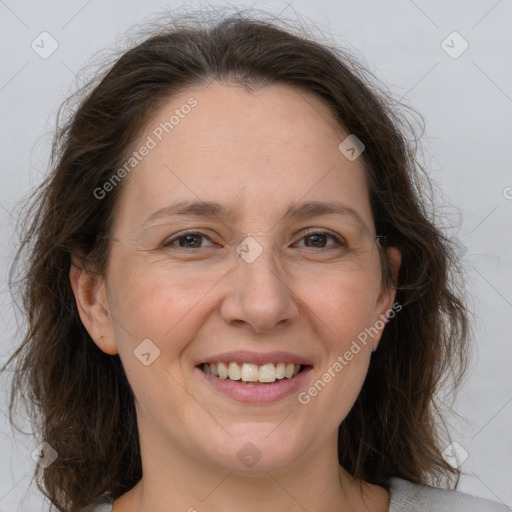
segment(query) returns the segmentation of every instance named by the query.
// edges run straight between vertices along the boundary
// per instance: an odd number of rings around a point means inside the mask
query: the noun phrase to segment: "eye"
[[[177,235],[167,239],[161,244],[164,248],[173,246],[175,242],[179,243],[179,248],[183,248],[185,249],[190,248],[194,249],[201,248],[201,239],[208,239],[211,243],[211,239],[206,235],[202,233],[198,232],[184,232]]]
[[[335,246],[348,247],[348,245],[342,237],[326,231],[310,231],[300,239],[306,241],[305,247],[321,249],[330,248]],[[204,233],[193,231],[188,232],[183,232],[168,238],[162,243],[162,247],[166,248],[171,247],[175,247],[183,249],[198,249],[203,248],[201,241],[205,239],[211,242],[213,241]],[[335,243],[326,246],[327,241],[330,237]]]
[[[329,248],[333,246],[329,246],[325,247],[325,242],[327,238],[332,238],[335,242],[333,245],[336,245],[346,247],[348,246],[344,239],[339,236],[333,234],[329,232],[321,231],[309,231],[301,240],[307,240],[306,247],[317,248]]]

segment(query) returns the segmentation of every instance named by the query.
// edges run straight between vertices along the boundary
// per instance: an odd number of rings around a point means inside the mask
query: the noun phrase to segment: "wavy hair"
[[[415,483],[449,485],[461,474],[444,460],[442,452],[449,434],[440,412],[444,406],[438,395],[450,379],[453,390],[459,386],[469,361],[469,311],[465,304],[457,251],[428,210],[432,200],[432,185],[418,158],[419,136],[392,96],[349,51],[312,37],[295,24],[240,11],[223,15],[218,10],[208,16],[172,16],[116,59],[75,95],[73,109],[65,119],[60,109],[48,176],[27,200],[19,249],[11,271],[11,287],[20,294],[26,323],[22,341],[5,365],[16,362],[10,398],[10,421],[17,399],[25,403],[38,436],[57,450],[58,458],[44,472],[36,465],[37,486],[59,511],[77,512],[103,495],[115,499],[129,490],[142,478],[142,470],[134,398],[118,355],[106,355],[95,345],[80,319],[69,279],[72,254],[78,256],[90,268],[102,275],[110,257],[105,236],[112,222],[114,208],[126,179],[100,201],[93,191],[105,183],[128,158],[137,138],[157,109],[179,91],[215,80],[251,88],[279,83],[310,92],[325,101],[344,130],[357,136],[367,147],[361,157],[368,179],[372,213],[377,233],[385,236],[384,246],[396,246],[402,253],[401,267],[395,283],[385,251],[380,251],[384,287],[397,285],[396,300],[403,308],[386,326],[377,352],[372,356],[366,380],[353,407],[339,427],[338,458],[341,465],[356,478],[388,488],[393,475]]]

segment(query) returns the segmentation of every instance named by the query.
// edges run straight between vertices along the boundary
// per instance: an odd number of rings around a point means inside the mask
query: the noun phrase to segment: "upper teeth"
[[[221,362],[217,363],[203,364],[203,371],[219,377],[223,379],[228,378],[232,380],[241,380],[245,382],[273,382],[277,379],[290,378],[298,374],[302,365],[291,363],[278,363],[274,365],[271,363],[260,365],[244,363],[240,365],[236,362],[232,362],[226,363]]]

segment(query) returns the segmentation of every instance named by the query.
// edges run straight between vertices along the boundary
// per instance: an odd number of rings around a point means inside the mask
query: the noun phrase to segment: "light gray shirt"
[[[507,506],[485,499],[476,497],[457,491],[450,491],[422,485],[414,484],[409,481],[394,477],[390,481],[390,503],[388,512],[512,512]],[[112,512],[112,503],[104,500],[83,509],[81,512]]]

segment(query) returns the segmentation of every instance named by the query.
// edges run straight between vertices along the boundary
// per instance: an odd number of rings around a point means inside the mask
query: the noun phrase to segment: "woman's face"
[[[176,94],[149,122],[135,147],[136,159],[126,166],[129,176],[116,207],[109,264],[98,298],[105,314],[94,313],[87,326],[100,347],[110,354],[118,352],[134,392],[143,451],[158,453],[164,445],[201,463],[248,471],[253,465],[263,470],[305,461],[335,442],[338,426],[349,412],[364,382],[373,348],[379,342],[384,317],[393,304],[395,290],[381,290],[381,270],[363,163],[349,150],[340,151],[339,145],[349,134],[341,131],[326,105],[313,95],[282,85],[272,85],[253,92],[216,82]],[[275,382],[245,384],[237,379],[241,377]],[[388,248],[396,270],[400,254]],[[289,379],[296,368],[289,363],[303,364],[304,370]],[[188,214],[178,213],[193,202]],[[337,213],[328,211],[333,204],[339,207]]]

